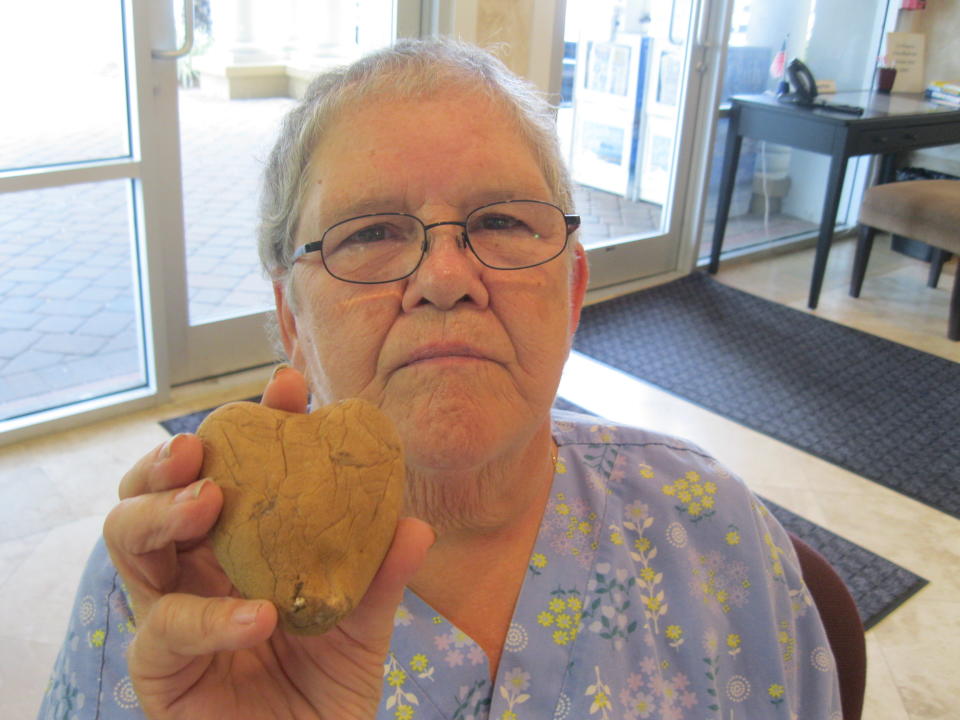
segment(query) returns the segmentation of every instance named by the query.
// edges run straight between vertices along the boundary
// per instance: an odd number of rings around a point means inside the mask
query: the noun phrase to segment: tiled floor
[[[928,578],[932,583],[868,634],[869,670],[865,718],[872,720],[912,720],[957,717],[957,679],[960,667],[960,522],[929,508],[577,355],[570,359],[560,391],[566,398],[599,414],[680,434],[705,446],[744,477],[759,493]],[[270,370],[264,369],[178,388],[167,405],[0,449],[0,672],[0,718],[18,720],[34,716],[65,625],[83,562],[115,500],[118,480],[135,459],[168,436],[156,421],[259,392]],[[925,288],[925,267],[877,246],[862,299],[849,299],[845,289],[852,253],[849,241],[834,248],[818,314],[960,362],[960,346],[944,338],[948,300],[957,262],[948,265],[939,290]],[[812,258],[810,250],[766,259],[723,265],[719,280],[803,309]]]

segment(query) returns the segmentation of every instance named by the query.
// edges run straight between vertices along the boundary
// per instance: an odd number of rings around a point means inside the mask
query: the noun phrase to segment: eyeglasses
[[[470,212],[464,222],[440,222],[426,225],[417,217],[404,213],[384,213],[359,216],[339,222],[326,230],[319,241],[311,242],[295,249],[293,262],[308,254],[319,252],[325,267],[331,275],[346,282],[368,284],[393,282],[409,276],[416,271],[429,249],[428,230],[445,225],[455,225],[464,229],[457,241],[459,248],[468,247],[479,261],[487,267],[500,270],[517,270],[538,266],[558,257],[565,248],[568,237],[580,226],[580,216],[565,215],[560,208],[547,202],[531,200],[515,200],[488,204]]]

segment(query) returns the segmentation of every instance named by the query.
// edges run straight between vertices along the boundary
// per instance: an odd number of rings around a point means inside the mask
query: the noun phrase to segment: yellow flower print
[[[726,643],[728,648],[728,652],[731,656],[735,656],[740,653],[742,649],[741,644],[741,638],[739,634],[733,633],[727,635]]]
[[[539,569],[542,569],[546,567],[548,563],[548,559],[543,553],[537,553],[532,556],[531,561],[533,566]]]
[[[729,526],[732,528],[727,532],[725,536],[725,540],[728,545],[734,546],[738,545],[741,541],[741,537],[738,529],[733,526]]]
[[[391,670],[388,676],[388,684],[393,687],[399,687],[403,685],[406,679],[406,673],[402,670]]]
[[[670,625],[665,629],[665,634],[669,641],[671,646],[678,649],[684,642],[683,635],[683,630],[681,626],[677,625]]]
[[[537,622],[541,625],[545,627],[551,626],[554,622],[554,615],[548,612],[544,611],[539,613],[537,617]]]
[[[572,625],[572,617],[566,614],[561,614],[556,617],[556,621],[557,627],[564,629],[569,629]]]
[[[778,641],[783,646],[782,655],[785,662],[791,661],[794,657],[796,642],[795,638],[791,636],[787,630],[789,626],[787,621],[781,621],[780,626],[780,630],[778,633]]]
[[[768,690],[768,694],[772,699],[777,700],[782,699],[784,695],[785,689],[782,685],[778,684],[772,684]]]
[[[395,717],[408,720],[414,716],[413,706],[419,704],[418,698],[413,692],[405,691],[403,687],[407,680],[407,674],[401,667],[397,658],[391,653],[384,668],[384,672],[389,686],[393,688],[390,694],[385,696],[385,709],[390,710],[396,708]],[[419,666],[424,666],[430,664],[424,655],[415,655],[412,662]],[[419,677],[425,677],[422,673]]]
[[[511,710],[506,710],[500,715],[500,720],[517,720],[518,717],[516,713]]]
[[[554,631],[552,638],[554,642],[559,645],[563,646],[569,643],[570,639],[570,635],[568,632],[561,630]]]
[[[560,613],[564,611],[566,607],[565,601],[562,598],[556,597],[551,599],[548,606],[551,611],[555,613]]]
[[[701,482],[701,477],[696,471],[689,471],[682,477],[677,479],[670,485],[664,485],[662,489],[663,493],[671,497],[676,497],[680,504],[676,509],[682,512],[686,512],[694,522],[713,515],[716,502],[715,495],[717,489],[715,483],[709,481],[705,483]]]
[[[639,574],[639,577],[643,580],[648,583],[653,582],[656,577],[656,572],[653,568],[648,566],[642,569]]]
[[[582,608],[582,602],[580,598],[575,596],[571,596],[566,600],[567,608],[575,612],[579,612]]]
[[[652,544],[649,538],[645,537],[639,537],[634,544],[635,549],[641,552],[647,552],[650,548]]]
[[[106,635],[104,630],[100,629],[95,631],[91,634],[89,639],[89,643],[91,647],[102,647],[104,644]]]
[[[415,654],[410,662],[410,668],[416,672],[422,672],[426,670],[429,665],[429,660],[425,654]]]
[[[556,505],[556,512],[558,515],[562,515],[566,516],[570,513],[570,509],[568,505],[564,503]]]
[[[639,472],[640,476],[646,479],[651,479],[656,475],[650,465],[640,463],[639,468]]]
[[[601,717],[605,719],[609,717],[608,712],[612,707],[609,698],[612,693],[610,687],[601,679],[599,666],[595,666],[596,682],[588,687],[585,693],[588,697],[592,697],[592,703],[590,709],[590,715],[594,715],[598,712],[601,712]]]
[[[433,624],[437,625],[441,624],[445,621],[444,620],[442,616],[434,616],[432,619]]]
[[[558,474],[566,474],[567,470],[567,465],[566,467],[565,461],[562,457],[558,457],[555,465],[555,469]]]
[[[592,529],[592,524],[586,521],[581,521],[578,525],[577,529],[578,529],[580,533],[584,535],[588,535]]]
[[[624,539],[621,533],[617,532],[612,532],[610,535],[610,539],[611,543],[618,546],[623,545]]]

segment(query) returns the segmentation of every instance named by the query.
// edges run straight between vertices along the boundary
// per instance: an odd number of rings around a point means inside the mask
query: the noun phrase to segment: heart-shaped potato
[[[330,629],[359,602],[380,565],[393,538],[401,507],[405,472],[399,437],[390,420],[367,401],[353,399],[320,408],[309,414],[290,413],[247,402],[230,403],[213,411],[196,431],[204,445],[203,477],[210,477],[223,489],[224,506],[211,535],[215,555],[233,584],[245,597],[271,600],[277,607],[283,629],[298,634],[320,634]]]

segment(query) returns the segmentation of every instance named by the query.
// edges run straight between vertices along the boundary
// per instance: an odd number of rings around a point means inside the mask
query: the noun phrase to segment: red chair
[[[839,679],[843,716],[843,720],[861,720],[866,680],[866,652],[864,628],[856,604],[846,585],[830,564],[820,553],[788,531],[791,540],[798,556],[804,580],[821,616],[836,663]]]

